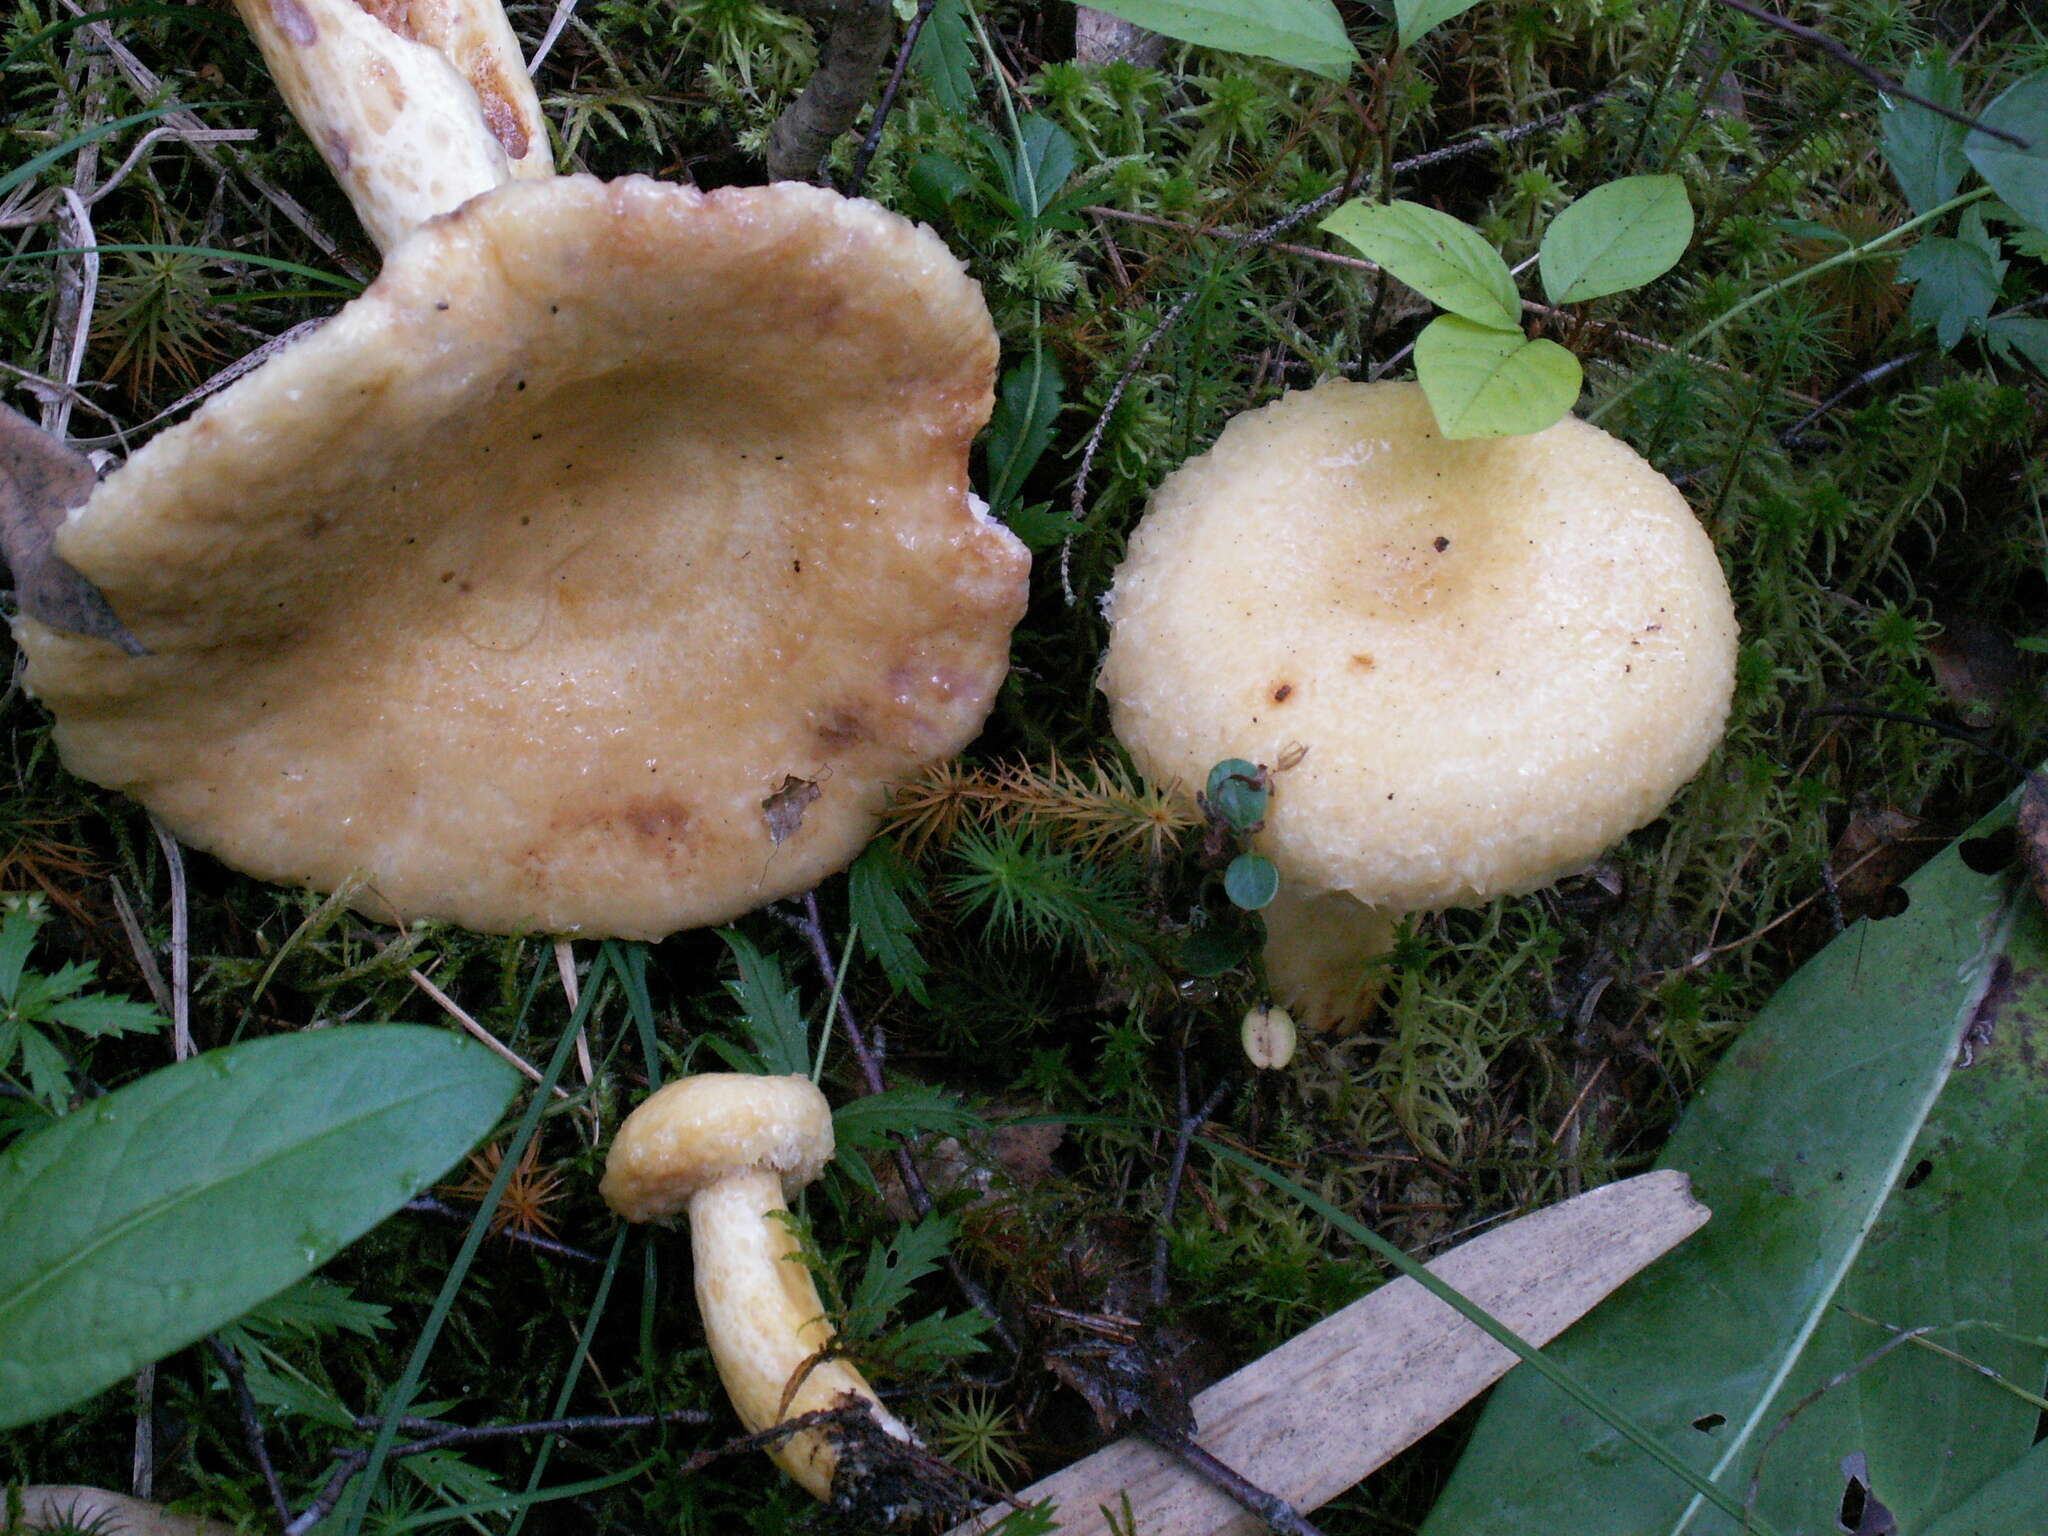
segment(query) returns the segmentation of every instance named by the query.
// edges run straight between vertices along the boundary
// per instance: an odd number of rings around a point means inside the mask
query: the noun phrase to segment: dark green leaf
[[[0,1153],[0,1427],[22,1424],[61,1410],[229,1321],[309,1272],[428,1185],[490,1129],[516,1089],[516,1073],[482,1048],[442,1031],[406,1026],[347,1026],[256,1040],[166,1068],[85,1107]]]
[[[1433,320],[1418,337],[1415,352],[1418,378],[1444,436],[1453,439],[1517,435],[1540,431],[1564,417],[1575,405],[1583,378],[1578,358],[1555,342],[1482,327],[1453,314]]]
[[[1393,0],[1398,29],[1397,36],[1399,48],[1407,49],[1434,28],[1470,9],[1478,0]]]
[[[68,1063],[56,1046],[38,1030],[24,1023],[19,1027],[18,1046],[30,1090],[37,1099],[55,1113],[63,1114],[73,1091]]]
[[[347,1286],[318,1277],[308,1277],[262,1302],[239,1319],[236,1326],[254,1337],[310,1340],[325,1335],[345,1332],[367,1337],[390,1326],[388,1306],[357,1300]]]
[[[1965,126],[1912,101],[1886,99],[1881,118],[1882,145],[1886,161],[1914,213],[1925,214],[1955,196],[1968,165],[1964,154]],[[1944,59],[1915,61],[1902,83],[1913,93],[1956,110],[1962,107],[1961,77]]]
[[[907,1300],[916,1282],[939,1268],[957,1232],[957,1223],[949,1216],[930,1215],[913,1224],[903,1223],[887,1246],[878,1241],[872,1245],[862,1275],[849,1301],[844,1333],[851,1338],[869,1337],[879,1332],[888,1315]]]
[[[1040,502],[1028,505],[1012,506],[1004,515],[1010,529],[1035,554],[1051,549],[1084,530],[1085,525],[1067,513],[1054,510],[1050,503]]]
[[[2048,1441],[2042,1441],[1926,1528],[1922,1536],[2009,1536],[2037,1529],[2043,1509],[2048,1507]]]
[[[18,897],[6,910],[4,920],[0,920],[0,1001],[15,1002],[26,961],[45,918],[41,908],[30,906]]]
[[[152,1032],[165,1028],[168,1022],[149,1005],[104,994],[87,994],[49,1005],[45,1012],[45,1016],[67,1027],[89,1035],[112,1035],[133,1032]]]
[[[1233,859],[1224,872],[1224,892],[1235,906],[1248,911],[1261,910],[1274,899],[1279,887],[1279,872],[1271,860],[1254,853],[1243,853]]]
[[[879,839],[869,844],[849,870],[849,910],[865,951],[880,964],[894,989],[909,995],[921,1004],[930,1002],[922,980],[929,966],[913,941],[919,926],[904,898],[921,893],[917,874],[886,839]]]
[[[1213,921],[1187,934],[1181,945],[1176,958],[1179,969],[1189,977],[1208,978],[1223,974],[1245,961],[1258,944],[1257,937],[1247,928]]]
[[[1046,212],[1075,169],[1078,152],[1073,140],[1056,122],[1033,113],[1020,119],[1017,138],[1007,158],[998,158],[1007,193],[1019,216],[1029,224]]]
[[[725,985],[741,1011],[741,1021],[761,1071],[771,1075],[809,1075],[812,1066],[809,1031],[798,994],[788,982],[778,960],[755,947],[752,942],[736,929],[722,928],[717,931],[735,959],[739,976]]]
[[[1972,324],[1987,319],[1999,293],[1998,272],[1982,246],[1960,239],[1939,236],[1922,239],[1899,263],[1900,280],[1915,283],[1910,312],[1915,320],[1934,327],[1942,349],[1952,349]]]
[[[1007,516],[1028,475],[1049,444],[1062,401],[1063,381],[1054,360],[1039,350],[1028,360],[1006,370],[999,384],[997,401],[985,438],[988,473],[988,502],[1000,515]]]
[[[931,1134],[964,1136],[987,1130],[987,1122],[966,1107],[955,1097],[933,1088],[915,1085],[902,1085],[847,1101],[833,1111],[835,1141],[842,1150],[869,1150],[887,1145],[892,1137]]]
[[[862,1351],[862,1358],[904,1375],[928,1375],[982,1351],[987,1347],[982,1337],[993,1325],[994,1320],[978,1312],[932,1314],[918,1318],[868,1344]]]
[[[1346,79],[1359,57],[1332,0],[1089,0],[1095,8],[1167,36],[1201,46],[1274,60],[1337,80]]]
[[[966,0],[937,0],[917,38],[910,62],[935,99],[950,112],[961,112],[972,104],[975,49],[967,17]]]
[[[2038,371],[2048,376],[2048,320],[2019,316],[2004,316],[1987,321],[1986,334],[1995,346],[2015,351]]]
[[[1247,760],[1234,758],[1221,761],[1212,767],[1206,781],[1203,798],[1208,808],[1226,824],[1238,832],[1250,832],[1263,821],[1269,808],[1271,795],[1266,776],[1257,765]]]
[[[1661,1163],[1686,1170],[1716,1218],[1698,1237],[1625,1289],[1548,1353],[1722,1486],[1740,1494],[1760,1467],[1756,1512],[1786,1532],[1823,1532],[1841,1503],[1843,1455],[1865,1452],[1872,1496],[1894,1511],[1900,1531],[1922,1531],[2030,1449],[2037,1410],[1956,1361],[1908,1346],[1855,1370],[1897,1328],[1992,1323],[1942,1340],[2013,1379],[2039,1384],[2043,1354],[2029,1339],[2048,1307],[2048,1208],[2035,1193],[2048,1179],[2048,1103],[2039,1091],[2038,1064],[2048,1047],[2048,927],[2030,902],[2013,927],[2014,893],[2006,877],[1973,873],[1953,846],[1909,882],[1904,914],[1852,927],[1784,986],[1693,1100]],[[1718,1515],[1685,1522],[1692,1495],[1592,1417],[1519,1370],[1500,1387],[1426,1531],[1567,1530],[1587,1536],[1669,1536],[1681,1529],[1721,1536],[1735,1527]]]
[[[1539,267],[1545,291],[1552,304],[1576,303],[1640,287],[1665,273],[1681,258],[1692,237],[1695,217],[1682,179],[1674,175],[1631,176],[1594,188],[1561,211],[1547,228],[1540,247]]]
[[[1971,163],[2005,202],[2034,229],[2048,231],[2048,72],[2039,72],[2011,86],[1978,116],[1983,122],[2024,139],[2029,147],[2022,149],[1973,130],[1965,138],[1965,151]]]
[[[1355,199],[1323,219],[1320,227],[1346,241],[1397,279],[1446,310],[1479,326],[1519,333],[1521,306],[1512,275],[1498,252],[1474,229],[1452,216],[1413,202],[1398,201],[1383,205]]]

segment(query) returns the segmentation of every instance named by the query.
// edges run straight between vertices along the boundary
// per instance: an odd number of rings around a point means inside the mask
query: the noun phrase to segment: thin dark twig
[[[1852,1365],[1834,1375],[1808,1393],[1785,1412],[1766,1437],[1758,1451],[1745,1493],[1744,1510],[1753,1510],[1757,1499],[1765,1461],[1777,1440],[1797,1416],[1828,1393],[1844,1385],[1901,1346],[1934,1330],[1941,1325],[1931,1324],[1897,1332],[1882,1345]]]
[[[1140,1432],[1263,1521],[1281,1536],[1323,1536],[1322,1532],[1287,1501],[1260,1488],[1176,1428],[1156,1422],[1149,1415],[1141,1422]]]
[[[806,891],[801,900],[801,917],[793,924],[803,936],[827,986],[836,997],[839,1020],[861,1070],[864,1085],[870,1094],[880,1094],[886,1090],[880,1059],[870,1047],[854,1017],[826,938],[814,893]],[[949,1250],[945,1262],[950,1275],[971,1305],[989,1320],[996,1335],[1014,1354],[1019,1345],[988,1293]],[[892,1136],[892,1158],[914,1213],[921,1219],[933,1210],[933,1201],[903,1136]]]
[[[1859,76],[1883,92],[1915,104],[1959,124],[2024,150],[2032,147],[2027,140],[1914,92],[1862,59],[1835,38],[1743,0],[1717,0],[1722,5],[1783,32],[1809,46],[1839,66]]]
[[[875,109],[868,129],[856,154],[846,189],[848,196],[859,196],[871,162],[878,149],[885,125],[899,93],[908,65],[923,29],[936,6],[938,0],[920,0],[918,10],[906,27],[889,79]]]
[[[209,1335],[205,1342],[224,1372],[234,1396],[246,1444],[263,1477],[273,1510],[281,1527],[290,1527],[292,1514],[279,1476],[272,1461],[255,1403],[238,1353],[216,1335]]]
[[[710,1415],[702,1410],[680,1409],[661,1415],[639,1415],[535,1421],[526,1423],[441,1429],[423,1439],[391,1447],[387,1460],[394,1461],[451,1446],[526,1435],[571,1433],[581,1430],[625,1430],[651,1427],[664,1423],[710,1423]],[[336,1509],[350,1481],[361,1472],[370,1459],[370,1447],[360,1447],[343,1454],[317,1496],[284,1527],[283,1536],[304,1536]],[[681,1470],[692,1471],[718,1457],[770,1443],[802,1429],[864,1409],[827,1409],[793,1419],[759,1435],[747,1436],[691,1458]],[[355,1422],[359,1429],[372,1430],[382,1426],[380,1416],[360,1416]],[[400,1425],[432,1426],[433,1420],[401,1419]]]
[[[1168,1234],[1178,1200],[1193,1136],[1214,1114],[1232,1085],[1232,1079],[1227,1075],[1218,1083],[1198,1110],[1191,1114],[1187,1112],[1185,1078],[1183,1065],[1178,1106],[1181,1114],[1163,1199],[1155,1230],[1151,1282],[1151,1302],[1155,1310],[1164,1306],[1167,1286]]]
[[[494,1235],[531,1247],[557,1257],[592,1266],[602,1265],[605,1261],[600,1256],[545,1236],[507,1226]],[[466,1225],[474,1219],[474,1212],[459,1210],[431,1196],[418,1196],[406,1203],[401,1209],[409,1213],[431,1215]]]

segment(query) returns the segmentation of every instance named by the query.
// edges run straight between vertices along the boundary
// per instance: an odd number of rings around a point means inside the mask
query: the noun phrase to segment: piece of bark
[[[789,105],[771,128],[766,155],[770,180],[820,181],[822,163],[834,140],[850,128],[869,99],[887,57],[896,26],[889,0],[781,0],[782,7],[810,17],[821,31],[818,67],[796,100]]]
[[[0,1532],[7,1536],[65,1526],[95,1531],[103,1536],[235,1536],[234,1527],[225,1523],[171,1514],[160,1506],[94,1487],[66,1485],[42,1485],[0,1489]],[[10,1513],[19,1502],[20,1523],[10,1523]]]
[[[1324,1504],[1449,1417],[1517,1363],[1515,1355],[1412,1280],[1402,1276],[1350,1305],[1196,1396],[1197,1442],[1254,1484],[1305,1512]],[[1703,1225],[1710,1212],[1692,1198],[1685,1174],[1662,1170],[1605,1186],[1494,1229],[1430,1263],[1430,1270],[1533,1344],[1549,1342],[1619,1285]],[[1105,1509],[1118,1510],[1126,1494],[1140,1532],[1171,1532],[1175,1536],[1256,1536],[1263,1523],[1168,1454],[1146,1442],[1125,1438],[1018,1493],[1022,1502],[1054,1501],[1064,1536],[1111,1536]],[[974,1536],[1008,1511],[995,1506],[948,1534]]]
[[[96,475],[88,460],[17,412],[0,405],[0,553],[11,572],[19,610],[53,628],[112,641],[134,656],[145,652],[94,585],[57,555],[52,544],[70,509],[85,503],[96,485]]]
[[[1157,67],[1165,56],[1170,41],[1162,35],[1089,6],[1076,6],[1076,61],[1087,66],[1120,60],[1145,68]]]

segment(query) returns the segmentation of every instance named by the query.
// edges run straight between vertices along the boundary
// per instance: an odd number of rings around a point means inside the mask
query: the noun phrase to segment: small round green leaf
[[[1270,794],[1258,765],[1243,759],[1228,759],[1216,764],[1209,774],[1204,798],[1216,816],[1236,831],[1248,832],[1264,819],[1270,803]]]
[[[1238,855],[1225,870],[1224,881],[1225,893],[1234,905],[1244,910],[1255,911],[1268,905],[1277,893],[1279,882],[1278,870],[1270,860],[1253,852]]]
[[[2034,229],[2048,231],[2048,71],[2040,71],[2013,85],[1980,114],[1980,121],[2028,142],[2024,149],[1972,130],[1964,141],[1965,155],[1999,197]]]
[[[1693,235],[1694,215],[1682,179],[1672,174],[1626,177],[1593,189],[1564,209],[1547,228],[1538,259],[1545,292],[1553,304],[1575,303],[1639,287],[1668,271],[1682,256]]]
[[[1451,216],[1419,204],[1401,201],[1382,205],[1354,199],[1325,218],[1319,226],[1352,245],[1399,280],[1444,309],[1480,325],[1505,330],[1519,330],[1522,305],[1511,273],[1498,252],[1474,229]]]
[[[1440,316],[1422,331],[1415,346],[1417,376],[1445,438],[1458,439],[1519,435],[1540,431],[1561,419],[1576,403],[1583,378],[1578,358],[1557,343],[1479,326],[1455,316]]]

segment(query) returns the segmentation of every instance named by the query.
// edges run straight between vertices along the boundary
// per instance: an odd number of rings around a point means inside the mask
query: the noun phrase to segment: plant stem
[[[1673,350],[1690,354],[1698,345],[1743,314],[1772,297],[1836,267],[1857,261],[1913,231],[1936,221],[1957,210],[1992,195],[1992,188],[1985,186],[1953,198],[1883,234],[1773,282],[1682,339]],[[1635,392],[1649,375],[1645,371],[1586,415],[1587,421],[1597,423],[1616,406]]]

